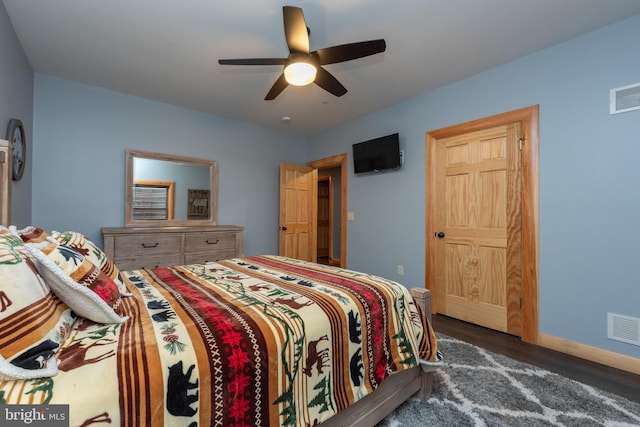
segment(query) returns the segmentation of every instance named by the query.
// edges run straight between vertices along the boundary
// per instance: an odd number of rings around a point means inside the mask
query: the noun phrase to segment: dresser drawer
[[[228,251],[235,252],[236,246],[236,233],[230,232],[205,232],[201,233],[191,233],[186,235],[185,248],[185,253],[213,251],[211,252]]]
[[[209,262],[214,262],[220,260],[235,258],[237,256],[234,250],[230,250],[226,251],[214,251],[202,253],[197,253],[185,254],[185,258],[184,265],[195,264],[203,264]]]
[[[114,247],[117,258],[122,259],[134,258],[165,254],[180,253],[182,244],[182,235],[165,234],[145,235],[140,235],[135,235],[117,236],[114,241]]]
[[[182,264],[181,254],[176,254],[174,255],[150,256],[135,258],[119,259],[114,262],[119,269],[123,271],[133,270],[145,268],[168,267]]]

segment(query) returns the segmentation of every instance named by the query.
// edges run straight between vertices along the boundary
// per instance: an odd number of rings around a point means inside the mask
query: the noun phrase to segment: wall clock
[[[23,125],[21,121],[17,119],[10,119],[7,130],[7,134],[6,138],[12,143],[12,179],[16,181],[20,180],[24,172],[26,157],[26,138]]]

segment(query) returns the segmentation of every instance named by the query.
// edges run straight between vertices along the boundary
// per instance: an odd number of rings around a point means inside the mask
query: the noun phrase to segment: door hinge
[[[520,307],[521,310],[523,306],[523,302],[521,297],[519,301]]]
[[[518,139],[519,145],[519,149],[521,152],[523,148],[523,144],[525,140],[524,136]]]

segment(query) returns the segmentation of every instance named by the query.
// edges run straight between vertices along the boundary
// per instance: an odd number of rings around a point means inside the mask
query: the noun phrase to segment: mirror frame
[[[217,161],[199,158],[167,154],[127,149],[126,154],[125,183],[125,227],[154,227],[212,225],[217,225],[218,167]],[[133,168],[134,158],[140,158],[190,164],[209,167],[210,181],[210,218],[205,220],[193,219],[151,220],[133,219],[133,189],[134,173]]]

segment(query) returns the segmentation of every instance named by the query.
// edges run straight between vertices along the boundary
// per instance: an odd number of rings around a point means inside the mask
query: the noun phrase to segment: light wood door
[[[281,163],[280,168],[280,224],[279,253],[284,256],[309,261],[316,262],[317,258],[317,184],[318,178],[317,169],[306,166],[285,163]]]
[[[521,282],[522,257],[521,240],[521,178],[520,139],[522,135],[520,123],[516,122],[438,140],[436,147],[436,261],[436,278],[439,288],[444,290],[444,298],[440,307],[442,314],[519,336],[522,332],[521,297],[522,293]]]

